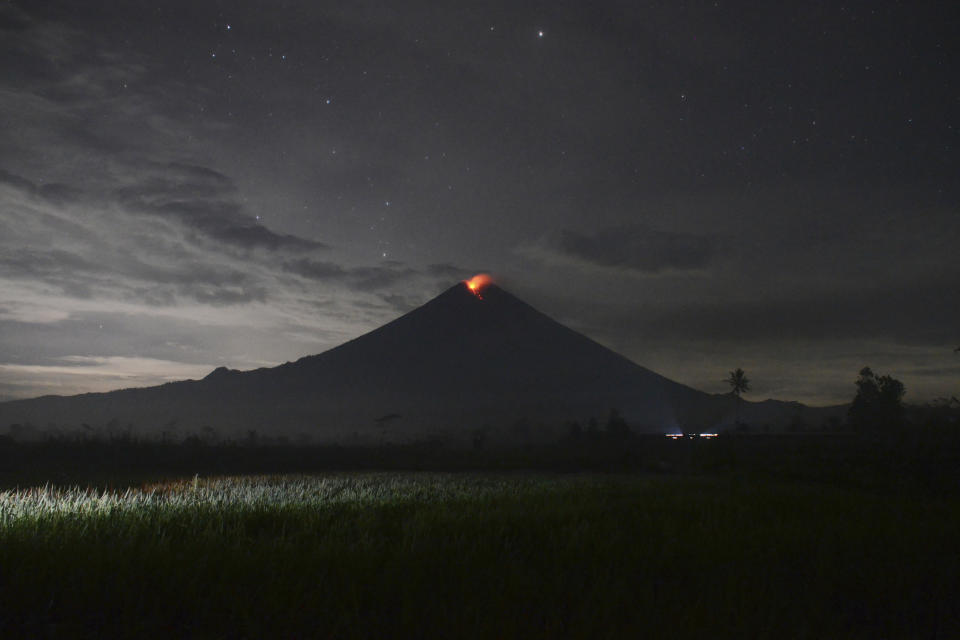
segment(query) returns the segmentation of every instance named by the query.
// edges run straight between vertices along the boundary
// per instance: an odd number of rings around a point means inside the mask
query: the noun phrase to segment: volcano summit
[[[316,441],[391,439],[394,443],[430,437],[466,438],[479,427],[508,430],[519,424],[531,437],[554,437],[563,423],[573,420],[603,419],[615,408],[636,432],[664,432],[686,427],[715,428],[731,420],[733,405],[730,396],[707,394],[660,376],[542,314],[482,276],[455,285],[422,306],[373,331],[323,353],[276,367],[241,372],[220,367],[200,381],[189,380],[153,387],[65,397],[53,396],[0,403],[0,425],[54,425],[60,432],[75,429],[127,429],[142,437],[206,432],[232,439],[254,431],[263,436],[305,436]],[[808,420],[819,411],[792,402],[746,403],[742,413],[746,421],[783,424],[801,414]]]

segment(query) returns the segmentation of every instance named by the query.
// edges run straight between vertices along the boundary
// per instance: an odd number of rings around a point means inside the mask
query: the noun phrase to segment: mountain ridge
[[[666,432],[692,426],[713,430],[728,421],[734,412],[730,397],[702,392],[662,376],[558,322],[492,283],[474,291],[462,281],[419,307],[367,333],[328,350],[274,367],[240,371],[218,366],[201,380],[184,380],[157,386],[74,396],[51,396],[0,403],[0,428],[16,423],[53,424],[68,430],[82,425],[126,425],[138,434],[213,431],[227,438],[255,431],[264,434],[307,437],[335,441],[380,437],[389,422],[392,438],[410,440],[446,432],[459,438],[475,429],[534,423],[545,433],[554,432],[569,420],[604,419],[611,409],[617,409],[637,431]],[[781,401],[744,402],[743,415],[746,421],[781,425],[806,413],[808,423],[824,411]]]

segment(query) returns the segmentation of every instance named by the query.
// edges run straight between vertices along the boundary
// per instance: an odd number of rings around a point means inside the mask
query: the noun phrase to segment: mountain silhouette
[[[729,421],[734,407],[729,396],[708,394],[670,380],[639,365],[555,321],[492,283],[474,289],[460,282],[422,306],[377,329],[330,350],[275,367],[243,372],[220,367],[201,380],[176,382],[154,387],[63,397],[54,396],[0,403],[0,425],[55,425],[59,429],[79,428],[84,423],[100,430],[129,431],[139,435],[214,433],[220,437],[302,435],[321,440],[388,438],[392,441],[413,440],[437,434],[465,437],[479,427],[506,428],[517,424],[545,435],[570,420],[604,419],[616,408],[635,431],[665,432],[687,427],[710,429]],[[808,421],[817,410],[795,403],[770,401],[744,404],[744,420],[782,424],[802,413]]]

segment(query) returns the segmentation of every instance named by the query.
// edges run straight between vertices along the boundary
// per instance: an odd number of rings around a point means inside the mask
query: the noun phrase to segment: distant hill
[[[491,283],[476,292],[461,282],[420,307],[375,330],[328,351],[273,368],[241,371],[218,368],[200,381],[189,380],[152,387],[64,397],[54,396],[0,403],[0,429],[14,425],[18,435],[38,429],[81,430],[88,432],[178,437],[193,433],[212,438],[268,437],[306,437],[316,441],[405,441],[432,437],[467,438],[481,427],[519,438],[553,437],[566,421],[596,418],[602,426],[611,409],[617,409],[635,432],[668,432],[680,429],[715,430],[731,423],[734,409],[731,396],[704,393],[661,376],[562,325]],[[756,425],[769,424],[775,428],[799,421],[817,427],[829,415],[842,415],[842,408],[811,408],[800,404],[771,401],[743,403],[742,421]]]

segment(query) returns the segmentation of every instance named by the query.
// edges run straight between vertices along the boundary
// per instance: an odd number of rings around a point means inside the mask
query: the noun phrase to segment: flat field
[[[937,638],[960,637],[960,500],[957,496],[871,490],[807,481],[726,474],[342,473],[330,474],[188,478],[112,491],[60,488],[15,489],[0,493],[0,635],[6,637],[384,638],[389,637],[512,638]]]

